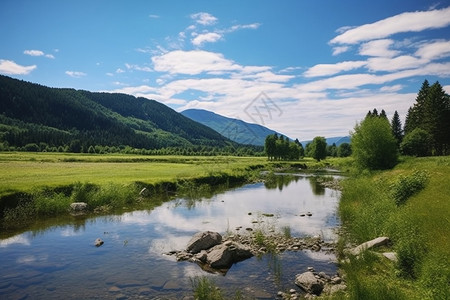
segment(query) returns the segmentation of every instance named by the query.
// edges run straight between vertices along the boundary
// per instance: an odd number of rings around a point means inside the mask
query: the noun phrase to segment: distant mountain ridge
[[[181,112],[181,114],[193,120],[211,128],[225,137],[240,144],[249,145],[263,146],[268,135],[277,133],[279,135],[283,135],[275,131],[261,125],[248,123],[238,119],[226,117],[207,110],[199,109],[189,109]]]
[[[350,136],[345,136],[341,137],[335,137],[325,138],[327,143],[327,145],[332,145],[333,143],[337,146],[342,145],[340,144],[346,143],[350,144],[351,140]],[[303,146],[307,146],[305,145],[312,142],[312,140],[309,140],[307,141],[303,141],[301,142]]]
[[[97,93],[79,90],[60,88],[52,88],[0,75],[0,144],[17,147],[23,147],[29,143],[44,144],[52,147],[67,146],[75,142],[79,145],[75,148],[77,150],[97,145],[107,146],[158,149],[166,147],[180,147],[184,148],[201,146],[218,147],[224,147],[234,143],[210,128],[186,117],[163,104],[156,101],[124,94]]]

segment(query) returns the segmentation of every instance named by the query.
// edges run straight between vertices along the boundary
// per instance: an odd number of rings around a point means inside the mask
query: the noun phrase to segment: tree
[[[352,149],[355,160],[360,167],[364,169],[385,169],[392,168],[397,163],[398,155],[397,143],[392,133],[389,121],[385,118],[371,117],[369,118],[365,118],[361,123],[356,125],[351,137]]]
[[[430,86],[427,80],[425,80],[416,98],[416,102],[413,106],[409,108],[405,123],[405,134],[409,134],[417,128],[420,128],[428,132],[430,136],[431,154],[438,155],[446,155],[450,150],[450,132],[448,129],[450,125],[450,96],[445,93],[441,85],[437,82]]]
[[[391,127],[393,135],[397,141],[397,145],[399,146],[402,141],[403,137],[403,133],[402,126],[399,116],[398,112],[396,111],[395,110],[391,123]]]
[[[348,143],[344,143],[340,144],[337,150],[337,153],[338,157],[347,157],[351,155],[352,153],[351,145]]]
[[[275,159],[276,155],[276,144],[277,138],[278,138],[276,134],[272,135],[268,135],[265,140],[265,151],[267,156],[269,160],[271,160]]]
[[[400,146],[402,153],[406,155],[417,156],[427,156],[431,154],[430,145],[431,136],[428,132],[420,128],[416,128],[411,132],[406,135],[405,136]]]
[[[327,152],[327,145],[326,141],[324,137],[323,137],[318,136],[314,138],[311,144],[311,153],[312,157],[318,161],[320,161],[322,159],[326,158]]]
[[[327,156],[336,157],[337,155],[337,147],[335,143],[331,144],[333,145],[327,145]]]

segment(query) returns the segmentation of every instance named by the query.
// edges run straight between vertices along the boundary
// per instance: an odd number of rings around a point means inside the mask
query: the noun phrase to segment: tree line
[[[417,95],[415,103],[408,110],[403,128],[397,111],[394,112],[393,119],[389,121],[383,109],[379,115],[378,110],[369,111],[363,121],[355,126],[351,139],[354,159],[361,168],[376,169],[385,169],[392,168],[397,163],[399,154],[415,156],[444,155],[450,154],[450,96],[445,93],[441,85],[437,82],[430,86],[426,79]]]
[[[269,160],[297,160],[306,156],[311,157],[319,161],[326,158],[327,156],[338,157],[346,157],[351,155],[351,146],[347,143],[343,143],[338,146],[334,143],[328,146],[325,138],[319,136],[314,138],[312,142],[306,144],[305,149],[298,139],[291,141],[287,137],[279,136],[275,133],[267,136],[265,140],[264,151]]]

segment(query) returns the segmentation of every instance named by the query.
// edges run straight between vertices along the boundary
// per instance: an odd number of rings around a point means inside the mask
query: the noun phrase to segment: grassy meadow
[[[174,182],[178,180],[204,177],[219,174],[228,174],[239,173],[255,166],[267,164],[267,159],[262,157],[224,157],[220,156],[210,157],[200,156],[196,157],[184,156],[150,156],[117,154],[99,155],[88,154],[34,153],[15,152],[13,153],[0,153],[0,197],[17,192],[30,192],[37,188],[48,187],[57,187],[69,185],[79,182],[98,185],[111,184],[127,185],[136,182],[143,182],[149,184],[155,184],[163,182]]]
[[[348,295],[336,295],[331,299],[449,299],[450,291],[450,183],[450,157],[446,157],[402,158],[400,163],[392,170],[372,173],[365,173],[353,176],[343,182],[343,190],[339,208],[339,212],[343,226],[340,243],[341,257],[345,247],[356,245],[380,236],[389,236],[393,245],[379,250],[397,252],[398,262],[392,262],[367,250],[360,258],[352,257],[341,264],[341,268],[347,275]]]

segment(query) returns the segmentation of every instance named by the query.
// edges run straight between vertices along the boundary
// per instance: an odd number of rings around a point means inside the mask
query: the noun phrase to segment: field
[[[249,167],[267,164],[267,159],[263,157],[224,157],[220,156],[212,157],[200,156],[196,157],[184,156],[150,156],[117,154],[103,155],[81,154],[29,153],[15,152],[13,153],[0,153],[0,197],[17,192],[29,192],[37,188],[67,186],[78,182],[98,185],[111,184],[127,185],[136,182],[143,182],[149,184],[155,184],[163,182],[174,182],[181,179],[189,179],[221,174],[230,174],[243,171]]]

